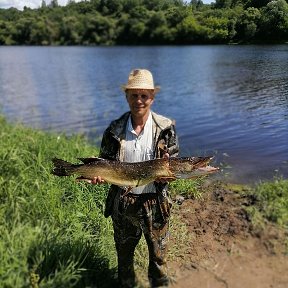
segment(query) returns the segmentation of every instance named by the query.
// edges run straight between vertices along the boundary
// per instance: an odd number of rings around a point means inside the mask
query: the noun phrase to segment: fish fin
[[[53,158],[52,161],[54,165],[54,167],[52,171],[52,174],[58,176],[70,176],[73,172],[74,169],[73,168],[74,165],[69,162],[65,161],[61,159],[55,158]]]
[[[92,157],[88,158],[76,158],[85,164],[89,164],[97,161],[102,161],[106,159],[103,158],[95,157]]]

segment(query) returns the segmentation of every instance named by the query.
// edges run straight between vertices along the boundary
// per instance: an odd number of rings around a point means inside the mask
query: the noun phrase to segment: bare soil
[[[187,244],[184,257],[177,257],[168,263],[170,274],[174,282],[172,287],[183,288],[205,287],[218,288],[226,287],[233,288],[277,288],[288,288],[288,262],[287,247],[288,231],[267,222],[264,228],[254,228],[244,207],[254,204],[252,199],[245,198],[238,192],[219,183],[208,187],[204,197],[199,200],[188,199],[172,212],[178,214],[187,224],[191,238]],[[172,245],[177,245],[173,239],[173,230],[172,235]]]

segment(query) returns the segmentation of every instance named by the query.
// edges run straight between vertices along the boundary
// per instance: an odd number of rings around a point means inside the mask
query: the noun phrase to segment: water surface
[[[148,68],[153,72],[156,84],[161,85],[161,90],[157,97],[153,107],[154,111],[175,119],[181,147],[181,156],[215,155],[216,164],[226,168],[221,174],[228,181],[239,183],[257,182],[261,179],[271,179],[276,175],[288,175],[288,45],[278,45],[276,46],[214,46],[150,47],[0,47],[0,104],[2,112],[10,121],[21,122],[25,125],[50,131],[63,132],[68,134],[83,133],[96,143],[111,120],[128,110],[128,106],[120,88],[127,80],[128,74],[132,68]]]

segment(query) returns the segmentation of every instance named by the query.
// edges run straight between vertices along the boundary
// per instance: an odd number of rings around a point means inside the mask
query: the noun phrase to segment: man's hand
[[[164,184],[171,181],[175,180],[176,179],[172,177],[168,177],[164,178],[166,177],[160,177],[162,178],[158,178],[154,181],[158,183],[159,183],[159,182]],[[165,159],[169,159],[170,155],[168,153],[164,153],[166,154],[163,154],[163,158]]]
[[[77,181],[82,181],[95,185],[99,184],[103,184],[106,183],[105,180],[103,180],[101,176],[96,176],[98,177],[94,177],[91,181],[91,179],[82,178],[80,177],[75,180]]]
[[[170,155],[167,153],[166,152],[163,156],[164,159],[169,159]]]
[[[96,176],[98,177],[94,177],[94,178],[91,182],[91,184],[95,184],[93,185],[98,184],[104,184],[105,182],[102,178],[101,176]]]

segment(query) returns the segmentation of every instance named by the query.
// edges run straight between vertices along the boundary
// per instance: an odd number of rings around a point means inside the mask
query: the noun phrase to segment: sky
[[[33,9],[38,8],[41,6],[42,0],[0,0],[0,8],[8,8],[13,7],[18,9],[19,10],[23,10],[23,7],[26,6]],[[62,6],[67,4],[67,1],[69,0],[58,0],[58,4]],[[203,3],[209,3],[214,2],[213,0],[203,0]],[[46,4],[50,4],[51,0],[45,0]],[[82,0],[75,0],[75,2],[79,2]]]
[[[33,9],[35,8],[39,8],[41,6],[42,0],[0,0],[0,8],[8,8],[13,7],[18,9],[19,10],[23,10],[23,7],[26,6]],[[58,0],[58,4],[62,6],[66,5],[68,0]],[[50,4],[51,0],[45,0],[46,4]],[[75,2],[79,2],[81,0],[75,0]]]

